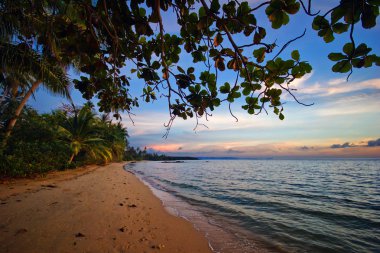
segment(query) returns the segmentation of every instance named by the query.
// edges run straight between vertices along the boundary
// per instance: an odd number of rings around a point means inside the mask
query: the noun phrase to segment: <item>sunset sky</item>
[[[349,39],[347,34],[340,35],[330,44],[325,44],[311,28],[311,18],[304,15],[291,17],[291,23],[279,30],[273,31],[267,30],[269,42],[274,41],[280,45],[301,34],[306,27],[306,36],[292,44],[289,50],[284,51],[283,58],[288,58],[291,50],[298,49],[301,54],[301,59],[309,61],[313,67],[312,73],[293,83],[293,88],[297,88],[296,94],[298,99],[306,103],[314,103],[314,106],[307,107],[297,104],[289,95],[285,95],[285,120],[281,121],[270,110],[268,115],[251,116],[241,109],[242,102],[238,101],[232,105],[233,114],[240,120],[238,122],[231,116],[226,105],[217,108],[209,120],[202,119],[199,121],[208,127],[199,126],[195,131],[193,129],[196,123],[194,119],[186,120],[176,119],[167,139],[161,138],[165,133],[164,123],[169,120],[166,98],[151,104],[140,102],[140,107],[135,109],[133,118],[135,122],[134,126],[127,116],[123,116],[123,123],[128,128],[130,145],[173,155],[186,155],[208,157],[355,157],[380,157],[380,67],[355,70],[347,83],[346,75],[331,73],[333,63],[326,58],[331,49],[338,51]],[[354,33],[358,44],[364,42],[373,48],[373,53],[380,54],[380,27],[365,32],[357,26]],[[47,112],[61,105],[64,99],[48,95],[42,88],[36,95],[36,100],[29,103],[41,112]],[[174,24],[172,15],[163,16],[167,33],[178,33],[178,27]],[[132,76],[133,94],[139,96],[143,86],[143,82]],[[183,52],[180,62],[182,67],[192,66],[191,58]],[[234,73],[219,76],[218,84],[234,80]],[[78,104],[84,102],[79,93],[73,89],[73,100]],[[266,17],[258,14],[257,19],[266,28],[270,27]],[[325,1],[318,1],[318,8],[326,11]],[[244,38],[236,37],[237,44],[244,44]],[[252,5],[260,1],[251,1]]]

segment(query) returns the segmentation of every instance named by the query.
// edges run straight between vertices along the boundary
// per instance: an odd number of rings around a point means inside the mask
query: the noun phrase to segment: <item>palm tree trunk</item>
[[[75,154],[73,153],[71,156],[69,161],[67,162],[70,164],[71,164],[74,158]]]
[[[3,143],[3,147],[5,147],[13,129],[16,123],[18,118],[31,95],[32,95],[41,83],[42,81],[40,80],[38,80],[34,82],[31,87],[25,95],[21,101],[14,114],[13,119],[12,117],[8,123],[5,133]]]

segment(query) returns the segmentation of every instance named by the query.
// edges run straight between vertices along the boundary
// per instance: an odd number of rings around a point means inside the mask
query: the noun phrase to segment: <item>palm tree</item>
[[[127,130],[122,126],[121,122],[113,123],[108,113],[106,114],[102,114],[98,120],[98,124],[102,135],[107,145],[112,151],[113,157],[117,160],[121,160],[124,154],[126,146],[126,139],[128,136]]]
[[[44,1],[34,1],[33,4],[27,1],[21,1],[5,0],[0,5],[0,73],[6,82],[2,82],[0,89],[0,103],[3,110],[6,105],[5,100],[8,99],[14,100],[15,91],[22,90],[22,95],[19,99],[17,108],[15,109],[12,117],[7,120],[4,133],[3,146],[5,146],[21,112],[29,99],[36,91],[38,87],[43,86],[50,92],[70,98],[68,86],[70,84],[66,69],[69,63],[63,61],[60,55],[60,47],[55,35],[54,31],[51,26],[51,18],[52,3]],[[37,14],[39,15],[30,15],[34,7],[45,11]],[[54,4],[54,8],[58,8],[58,4]]]
[[[105,163],[112,160],[112,150],[106,146],[106,143],[104,139],[99,137],[99,130],[96,124],[96,118],[94,113],[86,107],[84,107],[79,110],[75,110],[74,115],[70,115],[66,113],[61,112],[62,121],[59,128],[59,132],[63,140],[69,143],[72,153],[70,158],[68,162],[70,164],[78,153],[83,151],[90,156],[95,159],[102,159]]]
[[[3,94],[2,97],[12,97],[12,91],[23,89],[24,93],[16,109],[12,118],[10,118],[5,129],[4,142],[7,140],[29,98],[33,95],[39,86],[42,85],[48,90],[54,94],[58,94],[68,98],[70,98],[69,87],[70,83],[64,68],[34,51],[29,46],[22,43],[16,45],[5,41],[0,41],[0,53],[1,57],[0,62],[0,71],[5,74],[7,82],[4,82]]]

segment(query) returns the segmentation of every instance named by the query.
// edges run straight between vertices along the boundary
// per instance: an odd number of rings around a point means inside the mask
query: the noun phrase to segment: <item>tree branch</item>
[[[254,8],[251,9],[250,12],[256,11],[257,10],[263,6],[266,5],[270,4],[271,1],[267,1],[263,3]]]
[[[303,33],[299,36],[291,40],[290,40],[285,44],[283,46],[279,52],[274,56],[272,60],[273,60],[279,56],[283,51],[284,50],[293,42],[303,37],[306,33],[306,28],[305,28]]]
[[[302,7],[307,15],[310,16],[315,16],[319,14],[320,13],[320,9],[319,11],[315,13],[311,13],[311,0],[308,1],[308,6],[307,10],[306,7],[302,0],[299,0],[302,6]]]

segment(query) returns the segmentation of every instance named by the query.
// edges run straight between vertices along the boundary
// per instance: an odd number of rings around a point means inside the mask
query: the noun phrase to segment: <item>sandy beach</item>
[[[150,189],[137,179],[134,175],[123,170],[123,163],[115,163],[105,166],[92,166],[75,170],[49,173],[46,177],[38,179],[18,180],[0,183],[0,252],[132,252],[136,253],[143,252],[211,252],[207,241],[202,234],[195,229],[192,224],[185,220],[171,215],[165,210],[159,199],[154,196]]]

